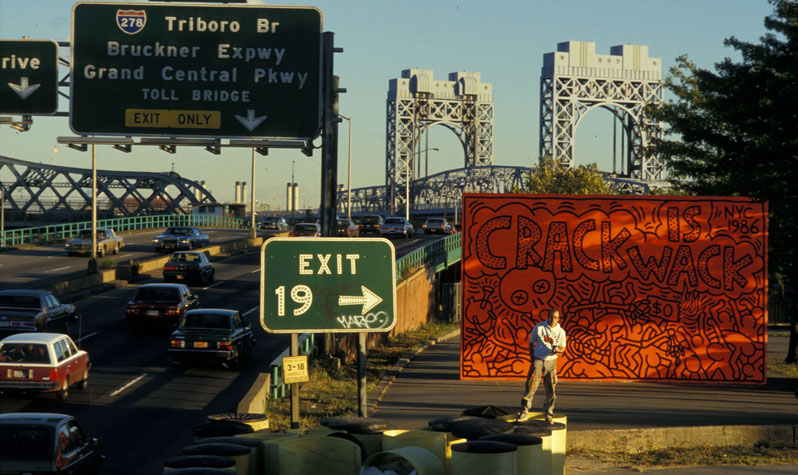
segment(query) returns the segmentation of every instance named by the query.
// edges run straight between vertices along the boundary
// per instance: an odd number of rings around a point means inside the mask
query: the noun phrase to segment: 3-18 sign
[[[308,367],[307,360],[307,356],[301,355],[302,356],[283,357],[282,363],[283,369],[283,380],[284,384],[291,384],[309,381]]]

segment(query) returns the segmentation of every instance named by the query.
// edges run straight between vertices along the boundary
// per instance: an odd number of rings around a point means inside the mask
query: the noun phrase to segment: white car
[[[120,249],[125,246],[123,238],[115,234],[114,230],[109,228],[97,228],[96,236],[97,246],[97,256],[102,257],[109,253],[114,254],[118,254]],[[68,255],[83,254],[92,255],[91,248],[92,240],[91,229],[81,229],[77,235],[65,243],[65,249]]]
[[[386,237],[397,236],[401,236],[405,238],[412,238],[415,232],[413,225],[404,218],[398,217],[389,217],[384,219],[384,224],[380,230],[381,236]]]

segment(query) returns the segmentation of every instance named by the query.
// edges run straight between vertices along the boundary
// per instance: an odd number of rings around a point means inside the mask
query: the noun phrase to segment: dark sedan
[[[44,290],[5,289],[0,291],[0,333],[41,332],[57,330],[69,334],[70,323],[75,322],[78,318],[74,304],[61,304],[51,292]]]
[[[191,293],[190,289],[184,284],[145,284],[139,288],[134,298],[128,302],[125,312],[130,329],[136,331],[143,323],[164,323],[175,327],[186,312],[199,306],[199,300],[197,296]]]
[[[320,225],[316,223],[296,223],[292,228],[289,234],[290,237],[321,237],[321,232]]]
[[[338,218],[336,224],[336,236],[347,237],[358,237],[359,233],[358,227],[351,219],[347,218]]]
[[[428,234],[438,233],[443,234],[453,234],[456,232],[453,226],[446,219],[442,218],[429,218],[422,226],[423,231]]]
[[[0,415],[0,473],[19,473],[98,474],[103,460],[98,439],[88,437],[75,418],[69,415],[50,413],[9,413]]]
[[[361,235],[370,233],[375,234],[379,236],[381,234],[381,230],[384,224],[384,220],[382,216],[378,215],[367,215],[360,218],[359,232]]]
[[[177,329],[171,334],[169,352],[174,361],[178,362],[199,361],[225,363],[229,366],[236,366],[241,359],[248,359],[251,355],[255,340],[251,326],[245,323],[238,311],[225,309],[202,309],[187,312],[183,317]]]
[[[169,261],[166,262],[163,269],[164,282],[185,281],[197,282],[203,285],[214,282],[215,268],[204,252],[196,252],[180,251],[172,254]]]
[[[155,251],[159,252],[165,250],[179,250],[183,249],[188,250],[206,246],[210,243],[210,239],[208,235],[203,233],[198,229],[194,227],[180,226],[171,226],[164,231],[161,235],[155,237],[152,241]]]

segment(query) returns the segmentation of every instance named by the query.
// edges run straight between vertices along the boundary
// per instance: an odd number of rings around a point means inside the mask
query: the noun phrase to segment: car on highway
[[[152,243],[156,252],[175,250],[189,250],[209,245],[210,239],[208,235],[202,232],[197,227],[177,226],[170,226],[161,234],[153,238]]]
[[[12,289],[0,290],[0,333],[42,332],[57,330],[65,333],[69,333],[70,324],[78,320],[78,316],[75,306],[71,304],[61,304],[50,291],[42,290]]]
[[[125,316],[131,330],[136,331],[143,325],[168,325],[174,328],[186,312],[199,307],[200,302],[197,294],[192,294],[190,289],[185,284],[165,283],[163,284],[145,284],[140,287],[132,300],[127,303],[125,311]]]
[[[250,358],[255,342],[254,333],[251,326],[247,324],[236,310],[222,309],[200,309],[187,312],[182,318],[178,327],[172,334],[168,351],[174,361],[179,362],[212,362],[223,363],[229,366],[236,366],[241,360]]]
[[[304,222],[302,223],[298,223],[293,226],[289,234],[290,237],[321,237],[321,231],[319,223],[308,223]]]
[[[97,228],[96,236],[97,246],[97,256],[102,257],[108,254],[118,254],[120,249],[124,247],[124,241],[122,237],[117,235],[113,229],[109,228]],[[91,255],[92,236],[91,229],[81,229],[76,236],[69,240],[65,244],[65,250],[70,257],[77,254],[82,254]]]
[[[336,236],[343,237],[358,237],[359,233],[358,227],[351,219],[347,218],[337,218],[336,223]]]
[[[276,217],[266,217],[259,220],[258,224],[258,228],[262,230],[275,231],[281,232],[289,230],[289,226],[285,218],[281,217]]]
[[[380,215],[365,215],[360,218],[359,232],[361,235],[366,234],[373,234],[380,235],[382,227],[384,224],[384,218]]]
[[[163,267],[163,277],[165,282],[185,281],[198,283],[203,285],[214,282],[215,268],[204,252],[192,251],[179,251],[173,253]]]
[[[78,349],[69,335],[53,333],[39,333],[35,334],[15,334],[0,340],[0,391],[41,392],[55,392],[58,400],[62,401],[67,400],[70,386],[76,385],[80,389],[85,389],[88,385],[89,372],[91,364],[88,352]],[[0,473],[5,473],[1,468]]]
[[[381,229],[381,236],[390,238],[392,236],[401,236],[405,238],[412,238],[415,232],[413,225],[404,218],[400,217],[389,217],[384,220],[383,226]]]
[[[0,415],[0,473],[7,474],[98,474],[104,458],[101,452],[99,440],[88,436],[76,419],[71,415],[51,413],[7,413]]]
[[[422,229],[425,233],[430,234],[438,233],[443,234],[453,234],[455,231],[454,227],[447,220],[443,218],[428,218],[422,226]]]

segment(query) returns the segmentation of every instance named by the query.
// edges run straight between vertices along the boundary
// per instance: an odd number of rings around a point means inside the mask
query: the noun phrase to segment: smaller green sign
[[[396,323],[395,272],[395,251],[391,242],[382,238],[276,238],[266,240],[261,249],[261,268],[260,317],[263,328],[270,333],[341,333],[390,331]]]
[[[0,40],[0,113],[19,114],[51,114],[57,111],[58,75],[58,44],[51,40]]]

